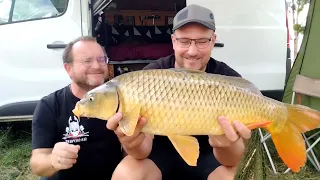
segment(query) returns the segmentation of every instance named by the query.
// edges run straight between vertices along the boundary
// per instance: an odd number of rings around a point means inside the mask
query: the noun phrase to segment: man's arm
[[[57,171],[52,165],[51,162],[51,156],[52,148],[42,148],[40,149],[34,149],[32,152],[30,161],[30,165],[33,173],[37,174],[38,176],[47,177],[53,176]]]
[[[70,168],[77,162],[78,152],[80,150],[80,146],[79,145],[75,145],[69,144],[65,142],[59,142],[57,143],[56,143],[53,149],[49,148],[40,148],[33,150],[32,155],[30,162],[33,172],[41,176],[45,177],[49,177],[53,175],[57,172],[62,169],[68,169]]]
[[[47,177],[51,176],[56,173],[56,169],[52,168],[50,155],[55,142],[54,141],[56,134],[56,125],[54,119],[54,114],[50,107],[42,98],[39,102],[35,110],[33,115],[32,126],[32,154],[30,159],[30,163],[31,169],[36,175],[40,176]]]

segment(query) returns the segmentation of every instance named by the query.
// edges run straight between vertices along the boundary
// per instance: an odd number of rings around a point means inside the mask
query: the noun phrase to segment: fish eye
[[[89,100],[92,101],[95,99],[93,97],[89,97]]]

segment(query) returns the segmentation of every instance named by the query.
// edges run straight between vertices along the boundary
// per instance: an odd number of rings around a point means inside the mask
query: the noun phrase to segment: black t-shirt
[[[229,76],[234,76],[241,77],[241,75],[226,64],[222,62],[216,60],[212,58],[209,59],[211,60],[209,60],[205,71],[208,73],[219,74]],[[173,54],[168,56],[167,56],[154,61],[149,64],[142,69],[165,69],[174,68],[175,60],[175,58]],[[212,152],[212,148],[209,143],[208,138],[208,136],[193,136],[197,138],[199,143],[201,153],[202,152],[208,152],[208,151]],[[157,147],[158,146],[162,147],[166,145],[167,146],[172,146],[172,144],[167,137],[163,136],[159,136],[159,137],[154,138],[154,143],[153,148]]]
[[[79,98],[75,97],[68,86],[42,98],[38,104],[35,110],[32,125],[32,149],[41,148],[54,148],[55,143],[64,141],[70,144],[76,144],[80,145],[77,162],[71,169],[63,170],[52,177],[47,179],[53,180],[86,179],[110,179],[114,170],[122,158],[121,146],[114,132],[107,129],[106,126],[106,121],[83,117],[81,117],[79,121],[72,112],[72,110]]]

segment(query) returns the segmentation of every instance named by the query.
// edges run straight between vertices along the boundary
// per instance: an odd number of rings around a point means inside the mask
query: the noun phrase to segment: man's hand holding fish
[[[213,148],[213,153],[216,158],[219,162],[225,166],[236,166],[240,161],[242,155],[245,149],[244,140],[248,140],[251,136],[251,130],[244,125],[240,122],[238,121],[234,121],[232,126],[232,124],[225,117],[221,116],[218,120],[219,124],[221,127],[224,133],[224,135],[215,135],[209,136],[209,142],[210,144]]]
[[[141,132],[141,130],[147,122],[148,121],[144,118],[139,117],[138,123],[135,130],[134,134],[131,136],[127,136],[120,130],[119,126],[119,122],[122,118],[122,114],[121,113],[117,113],[112,117],[108,120],[107,125],[106,125],[108,129],[113,130],[117,136],[122,146],[126,153],[137,159],[144,159],[148,157],[151,151],[152,147],[152,137],[146,134]]]

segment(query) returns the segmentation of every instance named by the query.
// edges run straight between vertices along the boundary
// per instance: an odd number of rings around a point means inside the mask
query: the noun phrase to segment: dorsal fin
[[[251,92],[258,95],[262,95],[261,91],[251,82],[246,79],[242,77],[229,76],[217,74],[207,73],[203,71],[199,70],[193,70],[185,68],[169,68],[169,70],[172,70],[178,72],[194,73],[198,73],[205,76],[209,76],[214,79],[221,82],[233,84],[234,86],[246,89]]]
[[[222,75],[218,74],[214,74],[208,73],[209,76],[213,76],[218,80],[222,82],[233,84],[235,86],[241,88],[246,89],[251,92],[258,95],[262,95],[261,91],[251,82],[248,80],[242,77],[230,76]]]

